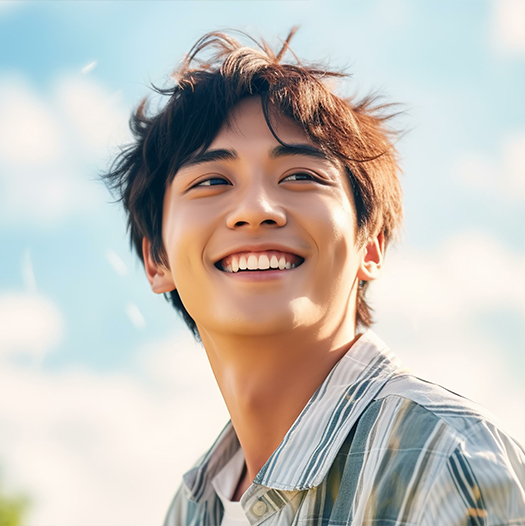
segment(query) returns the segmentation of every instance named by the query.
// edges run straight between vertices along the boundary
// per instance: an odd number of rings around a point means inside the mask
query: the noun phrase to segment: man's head
[[[345,243],[338,245],[340,249],[351,240],[363,264],[368,250],[384,249],[400,225],[402,212],[396,155],[386,123],[385,106],[373,108],[371,98],[360,102],[337,97],[324,81],[342,75],[322,68],[280,63],[288,42],[277,56],[264,43],[261,50],[243,47],[228,35],[211,33],[202,38],[194,47],[176,74],[177,86],[157,92],[169,97],[166,105],[156,116],[146,117],[144,100],[130,121],[136,142],[123,151],[114,170],[105,176],[111,187],[118,189],[127,213],[131,240],[141,260],[145,261],[147,273],[155,292],[168,292],[170,300],[198,338],[197,326],[185,305],[195,312],[189,290],[200,283],[180,283],[181,280],[198,279],[199,274],[190,272],[192,251],[200,250],[202,263],[213,264],[212,272],[225,273],[219,260],[237,247],[269,243],[280,244],[293,250],[307,265],[289,272],[306,272],[314,251],[321,255],[324,241],[341,233],[341,217],[349,219]],[[371,324],[370,310],[365,300],[366,287],[376,273],[360,272],[357,263],[352,271],[359,283],[354,292],[357,323],[365,327]],[[240,140],[241,151],[236,160],[224,153],[215,157],[212,163],[194,163],[211,150],[236,150],[234,140]],[[326,280],[330,271],[336,272],[338,267],[331,268],[325,251],[317,276]],[[255,153],[248,142],[241,140],[252,134],[249,119],[254,123],[254,133],[262,136]],[[290,155],[290,146],[298,144],[310,146],[310,153],[300,152]],[[173,246],[191,240],[186,233],[196,227],[195,246]],[[210,51],[216,52],[206,63],[203,57]],[[328,241],[327,250],[337,250],[337,246]],[[183,217],[189,202],[192,214]],[[297,177],[299,166],[304,166],[304,173]],[[270,150],[283,154],[271,158]],[[171,268],[179,260],[180,269]],[[199,230],[200,218],[206,224]],[[339,250],[339,264],[344,254]],[[334,285],[339,277],[332,276]],[[258,159],[256,165],[248,159]],[[313,182],[319,172],[318,183]]]

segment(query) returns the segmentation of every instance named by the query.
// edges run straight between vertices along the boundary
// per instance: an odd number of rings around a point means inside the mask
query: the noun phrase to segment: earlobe
[[[376,236],[369,239],[363,250],[362,260],[357,275],[358,279],[362,281],[370,281],[379,277],[383,261],[385,245],[383,232],[381,232]]]
[[[170,292],[176,289],[171,271],[170,269],[158,264],[154,262],[151,256],[151,241],[144,236],[142,245],[144,264],[146,275],[153,292],[159,294]]]

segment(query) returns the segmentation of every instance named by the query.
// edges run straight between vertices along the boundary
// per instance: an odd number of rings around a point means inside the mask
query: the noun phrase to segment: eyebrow
[[[303,156],[333,162],[329,155],[324,152],[320,149],[307,144],[298,143],[289,145],[278,145],[269,152],[269,158],[273,159],[291,156]],[[236,151],[231,149],[214,149],[198,153],[183,162],[180,168],[185,168],[213,162],[238,160],[239,157]]]

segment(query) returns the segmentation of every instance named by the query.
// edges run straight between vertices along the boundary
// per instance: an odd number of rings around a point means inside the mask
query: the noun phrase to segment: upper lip
[[[300,257],[304,259],[305,257],[301,252],[292,247],[289,247],[281,244],[275,243],[263,243],[259,244],[240,245],[230,248],[221,255],[214,259],[214,264],[217,263],[226,257],[237,253],[244,252],[261,252],[273,250],[292,254]]]

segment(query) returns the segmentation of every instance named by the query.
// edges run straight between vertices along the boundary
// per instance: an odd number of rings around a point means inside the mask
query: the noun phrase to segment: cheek
[[[327,200],[322,207],[318,207],[313,206],[309,208],[313,234],[319,247],[319,256],[336,267],[343,267],[353,253],[355,242],[355,218],[352,210],[339,200]]]
[[[179,209],[176,213],[172,213],[168,218],[167,225],[164,231],[164,241],[171,269],[177,284],[177,277],[179,281],[202,267],[201,265],[196,265],[197,260],[201,263],[203,253],[209,234],[210,227],[200,214],[192,214],[183,209]]]
[[[327,208],[324,216],[318,218],[316,236],[319,246],[318,289],[322,295],[320,302],[327,298],[330,303],[335,305],[346,304],[355,287],[357,274],[360,262],[360,255],[355,243],[356,239],[355,232],[355,217],[353,212],[336,201]]]

